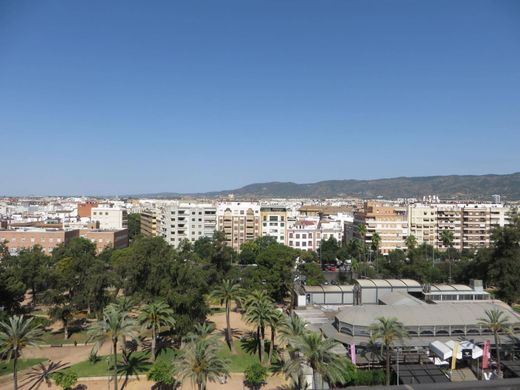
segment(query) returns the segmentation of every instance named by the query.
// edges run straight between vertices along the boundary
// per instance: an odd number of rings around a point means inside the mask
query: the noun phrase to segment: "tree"
[[[454,239],[454,235],[452,231],[447,229],[441,231],[441,240],[443,244],[447,249],[448,256],[449,270],[449,275],[448,279],[451,284],[452,281],[452,274],[451,269],[452,265],[451,256],[450,252],[453,244]]]
[[[306,285],[314,286],[315,285],[320,285],[325,282],[325,278],[322,271],[320,265],[314,262],[307,262],[299,267],[301,272],[305,277],[305,281]]]
[[[28,346],[36,346],[40,341],[43,333],[40,327],[33,322],[33,318],[28,318],[22,315],[20,316],[15,315],[10,317],[4,322],[0,322],[0,354],[7,358],[9,360],[13,359],[13,374],[14,390],[18,390],[17,365],[18,359],[24,348]]]
[[[393,347],[396,340],[401,340],[408,336],[407,332],[402,323],[395,318],[391,318],[379,317],[377,322],[371,325],[370,329],[372,336],[375,340],[381,340],[386,352],[386,385],[390,386],[390,372],[391,350]]]
[[[381,241],[381,238],[379,234],[377,233],[373,233],[371,239],[371,248],[376,254],[377,255]]]
[[[502,311],[498,309],[485,310],[486,318],[479,319],[479,324],[487,328],[493,333],[496,350],[497,360],[497,373],[499,378],[503,378],[503,374],[501,369],[500,346],[500,341],[499,334],[505,332],[509,332],[510,330],[509,317]]]
[[[140,235],[141,221],[141,215],[138,213],[133,213],[128,215],[128,222],[127,220],[128,228],[128,237],[131,242],[136,236]]]
[[[492,236],[493,243],[488,264],[487,274],[497,288],[497,294],[499,298],[504,300],[509,304],[516,302],[520,297],[520,291],[518,288],[518,282],[520,279],[520,249],[520,217],[515,209],[511,214],[509,224],[495,229]]]
[[[279,332],[282,340],[288,342],[293,339],[301,336],[306,332],[305,326],[306,328],[307,323],[299,317],[295,315],[291,316],[286,316],[284,322],[280,328]]]
[[[18,271],[14,259],[10,256],[8,248],[4,242],[0,241],[0,307],[3,307],[6,312],[11,313],[17,309],[22,301],[23,301],[26,289]]]
[[[259,359],[262,363],[265,349],[265,329],[269,322],[273,308],[273,301],[266,295],[264,291],[254,291],[245,299],[245,312],[244,316],[247,323],[254,324],[257,328],[256,335],[258,346]]]
[[[114,390],[119,390],[117,385],[118,379],[117,348],[119,340],[123,337],[134,337],[138,334],[138,329],[136,321],[128,316],[128,313],[120,310],[114,305],[108,305],[103,312],[103,318],[94,324],[89,331],[89,340],[95,340],[96,344],[95,348],[97,350],[107,337],[111,341],[112,347],[114,376],[113,374],[114,386]]]
[[[409,235],[405,240],[406,248],[407,246],[408,252],[409,252],[413,251],[416,247],[417,245],[417,241],[415,236],[413,235]]]
[[[156,355],[156,345],[157,333],[162,326],[168,326],[172,329],[175,325],[174,312],[167,304],[166,302],[159,300],[144,306],[139,316],[139,323],[146,328],[152,330],[152,360],[155,361]]]
[[[219,356],[219,343],[211,339],[196,339],[187,343],[174,360],[174,372],[180,381],[184,381],[186,379],[190,379],[193,384],[197,386],[198,390],[205,390],[208,381],[215,382],[223,375],[228,375],[227,361]]]
[[[31,289],[32,301],[32,306],[34,307],[36,303],[36,296],[39,291],[44,288],[49,277],[50,259],[43,251],[40,245],[36,245],[30,249],[24,249],[18,254],[16,263],[20,273],[21,279],[23,281],[27,288]]]
[[[122,389],[126,387],[129,378],[133,376],[139,381],[139,374],[143,373],[149,370],[151,365],[146,356],[138,354],[131,352],[123,351],[122,356],[122,364],[118,368],[118,372],[125,377],[124,384],[123,382]]]
[[[220,303],[225,305],[226,317],[226,327],[225,338],[229,348],[232,352],[234,350],[232,336],[231,332],[230,316],[231,304],[234,302],[240,302],[243,297],[243,292],[241,288],[240,284],[232,282],[231,280],[224,280],[213,290],[212,295],[213,298],[220,301]]]
[[[284,314],[279,310],[273,307],[271,313],[269,317],[268,322],[270,329],[271,337],[269,347],[268,360],[268,364],[271,364],[272,360],[273,353],[275,346],[276,336],[276,332],[283,326],[285,319]]]
[[[73,318],[73,310],[71,306],[67,304],[62,305],[58,305],[51,307],[48,314],[53,320],[62,322],[64,331],[64,340],[68,339],[69,335],[69,323]]]
[[[49,364],[39,363],[37,367],[32,367],[31,372],[26,375],[26,381],[20,386],[23,387],[28,386],[28,390],[38,389],[41,384],[45,383],[50,388],[52,384],[51,379],[53,379],[55,374],[61,370],[68,368],[68,364],[59,362],[50,362]]]
[[[161,390],[163,385],[167,388],[174,389],[181,385],[174,377],[174,370],[173,363],[169,361],[163,360],[156,360],[150,369],[147,374],[148,380],[154,381],[160,385],[159,390]]]
[[[114,266],[116,273],[120,274],[125,295],[144,301],[153,301],[157,299],[164,299],[173,310],[176,323],[176,335],[181,337],[191,331],[194,324],[204,320],[209,309],[205,297],[209,290],[208,286],[209,276],[208,268],[211,267],[207,261],[203,261],[193,252],[182,255],[169,246],[162,237],[137,237],[125,251],[123,256],[116,256]]]
[[[252,390],[259,390],[265,383],[267,376],[268,371],[266,367],[257,362],[255,362],[248,366],[244,372],[244,384]]]
[[[301,378],[301,374],[303,366],[308,365],[313,371],[313,389],[323,389],[323,380],[331,383],[344,384],[344,367],[346,358],[342,357],[332,351],[338,344],[334,339],[323,339],[321,334],[314,332],[304,332],[303,335],[292,339],[291,343],[300,354],[294,357],[285,365],[284,370],[287,376]]]

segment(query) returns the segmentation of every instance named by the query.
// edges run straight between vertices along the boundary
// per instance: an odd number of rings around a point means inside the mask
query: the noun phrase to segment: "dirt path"
[[[207,390],[243,390],[247,389],[243,384],[243,374],[239,373],[232,373],[226,384],[214,383],[208,383]],[[78,381],[78,385],[85,385],[84,389],[93,390],[113,390],[113,383],[107,379],[95,378],[85,378]],[[147,381],[144,375],[139,381],[133,380],[129,381],[124,390],[146,390],[151,389],[155,382]],[[286,383],[281,376],[268,377],[267,384],[261,390],[277,390]],[[189,382],[185,382],[180,388],[180,390],[193,390],[196,388]],[[12,387],[12,382],[4,383],[1,388],[6,390]],[[61,390],[59,386],[52,385],[51,387],[43,386],[45,389],[52,390]],[[122,385],[122,380],[118,383]]]

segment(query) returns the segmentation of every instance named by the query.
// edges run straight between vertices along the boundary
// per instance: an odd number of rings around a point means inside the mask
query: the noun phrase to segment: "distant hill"
[[[504,200],[520,200],[520,172],[511,174],[499,175],[460,175],[417,177],[404,177],[369,180],[331,180],[305,184],[298,184],[291,182],[274,182],[251,184],[238,189],[200,194],[185,194],[190,196],[207,197],[221,197],[232,194],[236,197],[274,197],[295,198],[299,197],[312,198],[348,197],[371,198],[381,197],[388,199],[416,197],[421,198],[426,195],[437,195],[443,199],[491,199],[492,194],[500,194]],[[183,196],[175,193],[162,193],[146,195],[164,198]]]

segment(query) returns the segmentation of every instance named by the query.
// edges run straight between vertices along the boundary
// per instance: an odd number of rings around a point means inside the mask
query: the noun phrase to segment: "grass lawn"
[[[76,372],[79,377],[111,376],[113,374],[112,363],[112,355],[105,355],[103,356],[99,356],[99,360],[95,363],[91,363],[91,362],[87,360],[76,364],[71,366],[70,369]],[[134,355],[137,356],[148,356],[149,354],[145,352],[135,352]],[[139,372],[144,374],[148,371],[151,366],[151,364],[143,370]],[[121,364],[121,355],[118,355],[118,364]]]
[[[18,360],[17,365],[18,370],[19,370],[33,366],[41,362],[43,362],[47,360],[45,359],[22,359]],[[4,361],[0,362],[0,376],[8,374],[11,374],[13,370],[13,362],[12,360],[8,363]]]
[[[45,344],[57,345],[58,344],[72,344],[76,341],[78,344],[82,344],[86,342],[88,338],[87,332],[84,329],[83,331],[77,332],[70,334],[68,339],[64,339],[64,335],[63,331],[55,332],[46,332],[42,338],[42,343]]]
[[[220,354],[220,356],[229,360],[230,361],[229,370],[232,372],[244,372],[246,368],[250,366],[253,362],[258,362],[258,356],[255,354],[251,354],[243,350],[240,341],[236,340],[234,342],[234,353],[231,353],[226,343],[222,342],[222,348]]]

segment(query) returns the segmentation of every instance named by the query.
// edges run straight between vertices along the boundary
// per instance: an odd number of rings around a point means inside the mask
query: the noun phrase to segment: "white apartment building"
[[[287,208],[283,206],[262,206],[260,211],[261,217],[261,236],[269,236],[275,238],[278,243],[282,244],[286,244],[287,230]]]
[[[321,240],[321,234],[319,224],[319,217],[305,217],[307,218],[298,220],[288,228],[288,232],[287,245],[292,248],[309,251],[316,251],[319,247]]]
[[[170,244],[176,248],[184,239],[193,242],[202,237],[212,237],[216,229],[217,225],[216,213],[217,209],[214,205],[207,203],[173,203],[160,208],[157,215],[157,224],[159,224],[159,231],[161,236]]]
[[[224,232],[226,244],[239,252],[241,246],[244,242],[258,238],[261,233],[260,205],[256,202],[224,202],[217,205],[218,229]]]
[[[127,220],[127,213],[126,209],[121,208],[117,207],[103,206],[92,208],[91,213],[91,221],[97,229],[106,230],[116,230],[125,229],[128,227]]]

